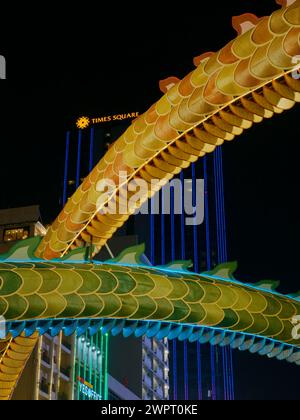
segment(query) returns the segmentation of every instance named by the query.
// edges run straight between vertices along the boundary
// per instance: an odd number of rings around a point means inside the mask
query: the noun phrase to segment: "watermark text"
[[[155,215],[163,214],[164,215],[184,215],[186,226],[198,226],[202,224],[204,220],[204,201],[205,197],[204,190],[204,179],[199,179],[195,180],[187,179],[183,182],[179,179],[175,179],[167,183],[157,179],[151,179],[151,183],[141,178],[135,178],[127,182],[129,178],[127,172],[120,172],[117,184],[111,179],[104,179],[98,182],[96,189],[100,196],[97,202],[97,207],[99,210],[99,214],[124,215],[130,214]],[[162,190],[162,194],[157,194],[158,190]],[[152,198],[150,202],[147,199]]]

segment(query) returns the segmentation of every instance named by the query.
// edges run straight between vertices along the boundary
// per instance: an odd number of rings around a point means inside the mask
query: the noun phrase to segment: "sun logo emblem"
[[[90,119],[87,117],[81,117],[77,120],[76,125],[78,129],[83,129],[87,128],[90,124]]]

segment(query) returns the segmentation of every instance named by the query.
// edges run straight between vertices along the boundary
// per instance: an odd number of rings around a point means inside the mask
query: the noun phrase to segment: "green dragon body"
[[[131,334],[186,339],[223,345],[229,344],[233,347],[258,352],[300,363],[300,338],[295,332],[295,321],[300,314],[300,302],[297,296],[288,296],[277,293],[274,289],[279,284],[271,281],[262,282],[256,285],[242,283],[234,279],[233,274],[236,267],[235,263],[224,264],[211,272],[195,274],[188,271],[189,262],[176,262],[168,266],[160,267],[153,267],[142,264],[143,246],[135,247],[125,251],[119,258],[103,263],[85,261],[86,249],[75,251],[65,259],[47,262],[33,258],[34,250],[40,241],[36,238],[16,245],[0,262],[0,313],[6,320],[12,331],[17,331],[16,335],[24,331],[52,329],[53,334],[57,334],[58,328],[74,332],[74,328],[104,328],[115,333]]]

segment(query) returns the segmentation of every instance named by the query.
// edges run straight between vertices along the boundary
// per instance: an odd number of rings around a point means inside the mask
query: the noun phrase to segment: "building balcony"
[[[152,389],[152,380],[147,374],[143,379],[143,381],[144,385],[145,385],[151,389]]]
[[[40,385],[40,391],[48,397],[49,397],[50,386],[51,385],[44,382],[41,382]]]
[[[42,362],[43,362],[50,367],[51,365],[51,363],[49,355],[47,353],[43,352],[41,356],[41,358]]]
[[[155,389],[154,390],[154,394],[156,395],[159,400],[164,400],[165,398],[164,392],[160,387]]]
[[[155,375],[162,381],[164,382],[165,380],[164,374],[163,370],[159,368],[159,369],[154,370]]]
[[[68,381],[70,380],[71,372],[71,367],[62,367],[61,365],[60,369],[60,373],[63,379],[66,379],[64,380]]]
[[[164,355],[161,350],[157,349],[149,349],[148,351],[150,355],[152,355],[155,360],[160,364],[162,368],[168,367],[169,366],[168,361],[168,359],[165,361]]]
[[[62,341],[61,345],[61,349],[66,353],[71,354],[72,350],[72,346],[69,342],[63,341]]]
[[[143,361],[144,365],[149,369],[152,370],[152,361],[150,357],[145,357]]]
[[[152,340],[147,337],[144,337],[143,344],[146,348],[147,346],[147,349],[152,349]]]
[[[156,356],[160,361],[164,361],[164,356],[163,352],[159,349],[156,351],[154,351],[154,353]]]

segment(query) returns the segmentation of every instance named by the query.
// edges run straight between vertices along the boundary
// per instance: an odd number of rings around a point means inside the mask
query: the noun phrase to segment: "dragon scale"
[[[129,208],[126,214],[100,214],[98,184],[107,179],[113,180],[117,186],[116,193],[109,199],[108,208],[118,201],[130,181],[142,179],[150,185],[153,178],[160,180],[157,190],[191,164],[256,124],[292,108],[300,99],[300,79],[293,77],[295,66],[294,58],[300,55],[300,0],[276,0],[282,7],[271,15],[260,19],[249,14],[234,18],[233,22],[239,36],[216,53],[206,53],[194,60],[196,69],[181,80],[170,78],[160,83],[165,95],[146,112],[133,122],[131,126],[114,144],[76,191],[42,240],[24,241],[14,247],[7,255],[0,257],[0,315],[6,318],[7,337],[0,341],[0,400],[10,398],[39,336],[47,332],[54,336],[63,330],[65,334],[105,331],[115,334],[186,339],[236,348],[300,364],[300,338],[295,332],[295,319],[300,316],[299,294],[286,296],[274,291],[275,282],[263,282],[257,285],[243,284],[233,278],[234,264],[225,264],[208,273],[191,274],[182,263],[159,268],[144,266],[139,259],[141,250],[129,250],[117,260],[103,263],[87,262],[83,257],[85,250],[77,250],[88,245],[93,247],[95,255],[137,209]],[[126,181],[120,181],[119,172],[127,172]],[[150,197],[146,193],[139,205]]]

